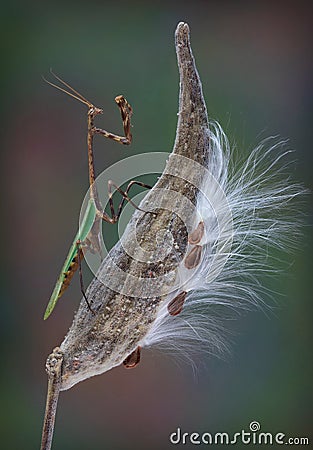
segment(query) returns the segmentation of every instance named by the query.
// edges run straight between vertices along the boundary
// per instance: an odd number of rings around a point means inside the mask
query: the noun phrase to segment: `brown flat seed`
[[[136,367],[139,364],[140,360],[141,352],[141,348],[139,345],[136,350],[135,350],[123,361],[123,365],[128,369]]]
[[[188,292],[184,291],[179,294],[172,300],[169,303],[167,308],[170,315],[175,316],[179,314],[182,311],[184,303],[187,293]]]
[[[198,244],[201,240],[204,234],[204,223],[202,220],[198,225],[196,229],[189,235],[188,242],[191,244]]]
[[[198,245],[196,245],[189,253],[186,257],[184,263],[186,268],[188,269],[192,269],[196,267],[200,262],[202,249],[202,246]]]

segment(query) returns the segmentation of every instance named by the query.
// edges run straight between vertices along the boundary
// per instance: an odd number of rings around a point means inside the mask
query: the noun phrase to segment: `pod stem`
[[[56,415],[58,400],[61,384],[61,379],[63,358],[63,354],[58,346],[53,351],[49,356],[46,363],[46,369],[48,376],[48,385],[46,405],[44,421],[42,435],[41,446],[41,450],[50,450],[52,443],[55,419]]]

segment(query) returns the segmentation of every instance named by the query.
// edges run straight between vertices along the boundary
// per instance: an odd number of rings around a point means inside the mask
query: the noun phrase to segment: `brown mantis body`
[[[128,185],[125,192],[112,181],[110,179],[108,183],[109,202],[111,217],[103,210],[99,198],[95,181],[95,169],[94,164],[93,141],[94,135],[98,134],[122,144],[126,145],[130,144],[132,140],[131,130],[131,122],[132,108],[123,96],[117,96],[115,100],[120,110],[122,119],[125,137],[119,136],[100,128],[94,127],[94,120],[96,116],[103,113],[102,109],[95,106],[63,80],[51,71],[52,75],[63,85],[70,91],[68,91],[61,87],[44,79],[47,83],[88,106],[88,131],[87,135],[88,155],[88,165],[90,189],[90,198],[92,202],[89,206],[84,219],[90,227],[83,227],[83,231],[77,233],[74,240],[56,283],[46,310],[44,318],[48,318],[55,306],[57,301],[63,294],[69,285],[77,269],[79,269],[80,279],[81,291],[88,307],[92,313],[92,310],[84,291],[82,277],[81,262],[84,257],[84,253],[83,249],[87,249],[94,253],[98,253],[103,258],[100,239],[101,219],[112,224],[116,223],[120,216],[125,201],[127,200],[135,206],[128,195],[130,188],[135,184],[143,187],[150,188],[151,187],[139,181],[131,181]],[[122,199],[119,205],[116,213],[114,207],[112,197],[112,186],[122,195]]]
[[[55,348],[46,363],[49,383],[45,421],[43,433],[42,450],[48,450],[51,445],[57,398],[60,390],[65,390],[88,377],[105,372],[122,363],[128,368],[135,367],[140,359],[140,349],[161,308],[169,299],[168,292],[175,292],[177,269],[180,263],[185,261],[185,269],[190,271],[200,263],[202,227],[195,219],[193,210],[204,174],[201,170],[207,164],[210,153],[209,124],[200,80],[195,65],[189,42],[189,26],[179,22],[176,32],[176,48],[180,77],[179,115],[174,149],[158,182],[147,194],[135,212],[122,237],[104,260],[96,276],[85,293],[93,313],[89,310],[85,301],[81,302],[69,332],[59,347]],[[177,291],[168,304],[168,314],[175,316],[181,312],[187,293]],[[93,126],[94,111],[88,116],[90,129],[88,143],[89,167],[93,167],[92,140],[95,133],[105,134]],[[157,245],[156,236],[164,231],[172,233],[173,249],[165,254],[163,246]],[[97,217],[107,219],[98,202],[97,194],[94,190],[94,171],[90,170],[91,191],[96,205]],[[181,195],[187,202],[179,201],[171,196],[173,192]],[[200,170],[192,170],[193,164]],[[106,132],[106,137],[115,139]]]

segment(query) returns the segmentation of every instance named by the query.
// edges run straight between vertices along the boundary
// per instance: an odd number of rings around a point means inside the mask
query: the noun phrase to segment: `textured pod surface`
[[[197,202],[198,188],[203,182],[204,173],[200,170],[192,171],[188,165],[189,160],[203,167],[207,165],[210,151],[208,120],[201,84],[195,65],[190,46],[188,24],[180,23],[176,30],[175,41],[180,78],[179,114],[176,137],[173,154],[169,159],[164,172],[155,186],[146,196],[139,206],[146,211],[153,211],[153,213],[139,211],[135,212],[122,237],[102,263],[96,277],[90,285],[86,293],[89,302],[95,314],[89,312],[83,299],[71,327],[60,347],[64,355],[61,389],[67,389],[83,379],[102,373],[123,362],[140,344],[145,338],[156,318],[168,293],[173,289],[177,280],[178,267],[184,258],[188,243],[188,233],[192,228],[195,220],[193,210]],[[173,245],[164,257],[164,247],[158,243],[156,237],[163,229],[172,236]]]

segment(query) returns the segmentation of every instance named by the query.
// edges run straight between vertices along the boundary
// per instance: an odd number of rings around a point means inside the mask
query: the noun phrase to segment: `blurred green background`
[[[81,201],[88,187],[86,144],[86,108],[42,82],[41,75],[48,75],[50,67],[106,111],[97,123],[110,131],[121,130],[119,113],[112,99],[123,93],[134,107],[133,145],[126,148],[99,138],[96,142],[96,164],[99,171],[125,156],[150,151],[170,151],[174,142],[178,96],[178,77],[173,37],[176,24],[181,20],[189,22],[193,47],[210,115],[219,121],[242,154],[247,153],[260,139],[272,134],[288,138],[298,163],[293,170],[293,177],[312,189],[312,9],[309,2],[225,2],[208,1],[108,2],[104,1],[26,2],[12,0],[1,4],[0,28],[2,49],[1,88],[2,182],[3,204],[2,208],[1,333],[2,353],[1,376],[1,449],[39,449],[46,390],[45,360],[52,348],[63,340],[81,296],[77,277],[49,320],[44,323],[42,316],[58,272],[76,230]],[[158,351],[144,351],[141,364],[133,372],[118,368],[80,384],[61,394],[53,449],[170,449],[169,434],[180,427],[185,431],[234,432],[246,429],[252,420],[260,421],[263,431],[282,432],[289,436],[310,436],[312,421],[312,248],[311,229],[307,226],[297,253],[287,259],[288,270],[267,287],[284,295],[276,297],[280,305],[273,314],[251,313],[227,324],[232,333],[232,353],[225,361],[195,353],[199,370],[194,374],[190,366]],[[307,203],[305,222],[311,224],[310,198]]]

